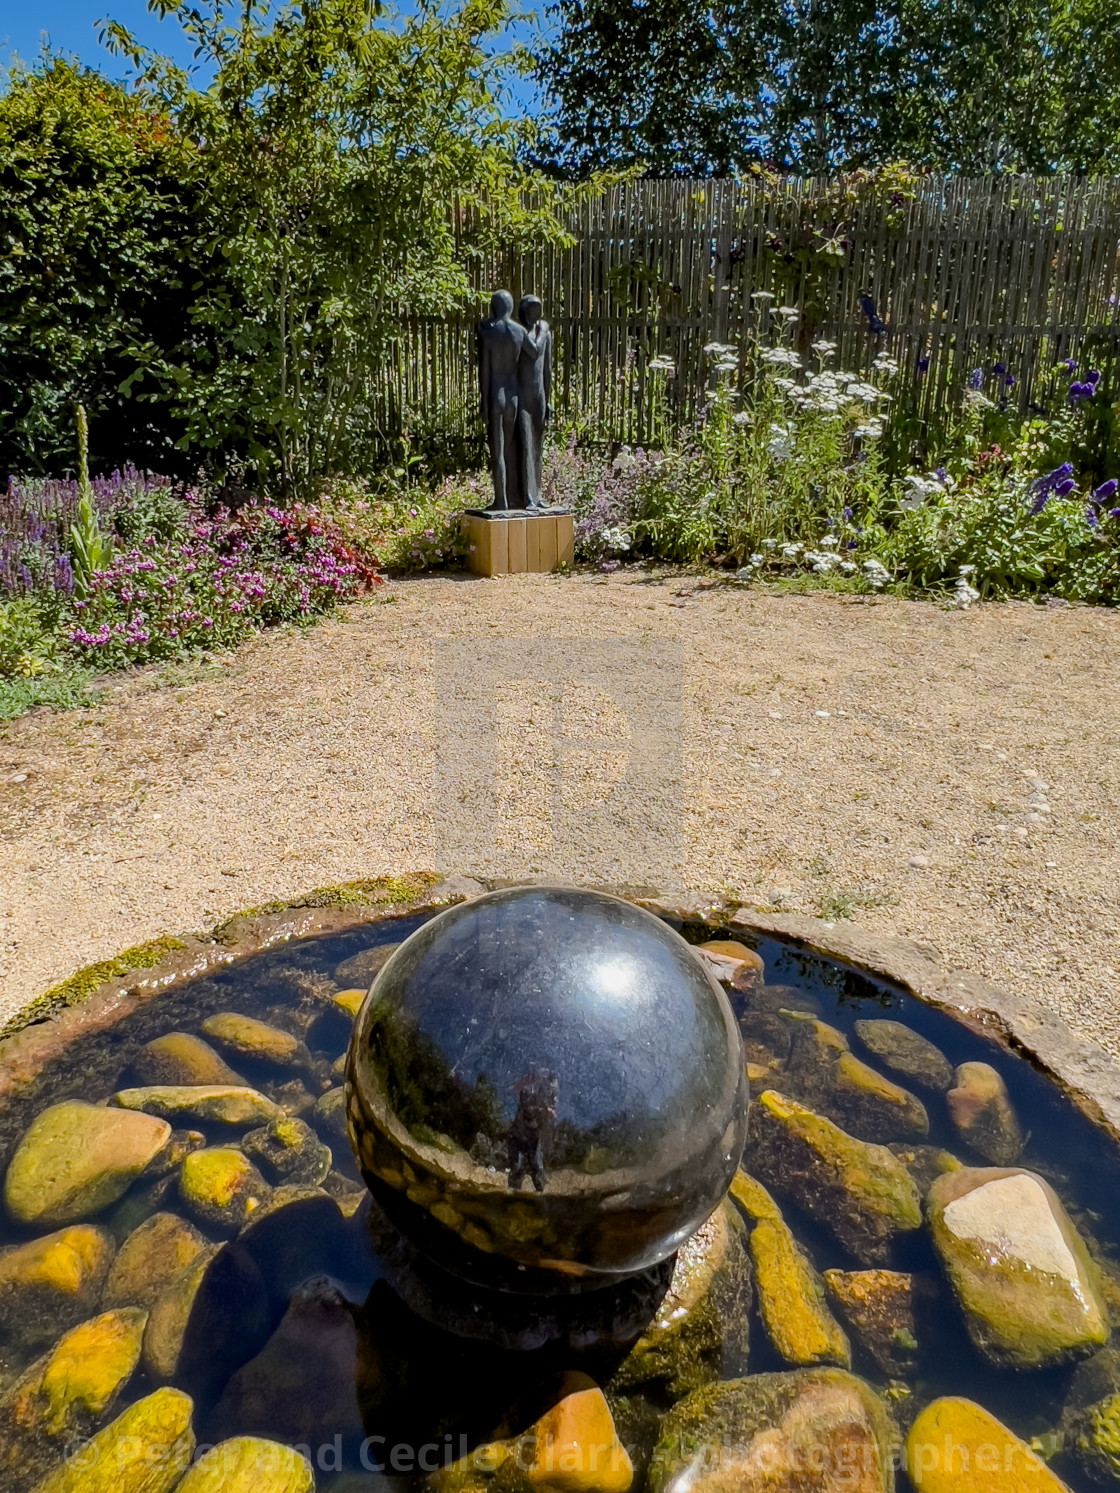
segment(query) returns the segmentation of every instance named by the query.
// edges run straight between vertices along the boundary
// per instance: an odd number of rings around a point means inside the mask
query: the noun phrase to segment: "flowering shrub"
[[[74,622],[65,635],[79,655],[106,668],[184,655],[198,648],[229,647],[253,630],[286,621],[303,621],[377,582],[375,565],[344,538],[337,525],[313,507],[248,507],[233,515],[222,508],[208,516],[196,496],[188,493],[184,499],[184,523],[170,539],[162,541],[148,534],[139,545],[117,555],[108,569],[95,574],[88,599],[74,603]]]

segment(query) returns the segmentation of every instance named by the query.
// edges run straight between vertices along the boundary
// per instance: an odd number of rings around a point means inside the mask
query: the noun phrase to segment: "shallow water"
[[[245,1431],[310,1446],[319,1459],[318,1488],[331,1489],[338,1463],[360,1471],[362,1437],[385,1437],[375,1447],[438,1445],[440,1461],[534,1413],[536,1390],[551,1371],[577,1365],[605,1383],[623,1354],[616,1348],[508,1353],[453,1337],[411,1315],[390,1290],[359,1214],[347,1229],[323,1232],[321,1213],[310,1212],[286,1228],[283,1268],[275,1266],[272,1243],[257,1262],[269,1277],[267,1310],[240,1334],[241,1340],[192,1379],[198,1441],[208,1443]],[[98,1102],[133,1083],[132,1057],[147,1041],[170,1032],[196,1032],[207,1017],[225,1010],[253,1015],[304,1038],[314,1061],[298,1071],[227,1057],[244,1079],[315,1124],[334,1156],[327,1190],[352,1204],[362,1185],[348,1148],[315,1117],[312,1104],[342,1079],[332,1068],[347,1046],[347,1023],[323,1011],[341,964],[367,949],[405,939],[423,920],[392,919],[344,934],[285,945],[168,992],[106,1033],[81,1038],[38,1086],[32,1102],[7,1118],[6,1155],[37,1111],[66,1097]],[[1001,1073],[1028,1140],[1019,1163],[1048,1179],[1083,1232],[1091,1234],[1105,1262],[1120,1260],[1120,1152],[1030,1062],[896,988],[773,939],[757,945],[766,966],[765,985],[789,987],[789,1007],[800,997],[849,1038],[853,1052],[885,1072],[854,1034],[856,1020],[886,1016],[905,1023],[940,1049],[952,1065],[983,1060]],[[1054,1431],[1075,1369],[1020,1372],[993,1369],[970,1344],[960,1316],[942,1291],[919,1322],[917,1360],[898,1401],[904,1422],[913,1406],[945,1393],[975,1399],[1026,1439]],[[290,1424],[275,1423],[278,1410],[261,1408],[261,1393],[229,1397],[227,1378],[266,1344],[300,1281],[320,1274],[339,1281],[340,1295],[312,1307],[313,1334],[336,1374],[317,1377],[326,1406],[303,1394]],[[860,1268],[831,1236],[783,1198],[783,1214],[818,1270]],[[988,1164],[965,1149],[940,1095],[922,1092],[931,1123],[928,1145],[943,1147],[973,1166]],[[144,1179],[97,1220],[122,1240],[150,1209]],[[942,1272],[923,1229],[899,1245],[890,1266],[939,1280]],[[0,1384],[7,1384],[47,1345],[14,1339],[0,1346]],[[757,1319],[757,1304],[750,1332],[750,1373],[784,1369]],[[889,1379],[854,1343],[853,1371],[885,1391]],[[116,1405],[115,1414],[156,1386],[140,1368]],[[237,1144],[229,1126],[192,1125],[211,1144]],[[1,1219],[0,1247],[23,1243],[35,1235]],[[207,1309],[227,1324],[238,1302],[218,1296]],[[163,1212],[181,1208],[173,1181],[156,1203]],[[760,998],[731,992],[732,1003],[744,1011]],[[1063,1465],[1061,1474],[1078,1493],[1084,1485]],[[664,1410],[664,1398],[652,1397],[649,1410]]]

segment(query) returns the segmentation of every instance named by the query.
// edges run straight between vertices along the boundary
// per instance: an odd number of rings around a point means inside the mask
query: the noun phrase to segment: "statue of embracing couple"
[[[540,489],[543,431],[548,418],[551,380],[551,333],[539,297],[526,294],[519,304],[517,321],[513,319],[513,297],[503,289],[492,295],[489,318],[479,323],[476,333],[481,415],[487,431],[494,495],[488,511],[544,511]]]

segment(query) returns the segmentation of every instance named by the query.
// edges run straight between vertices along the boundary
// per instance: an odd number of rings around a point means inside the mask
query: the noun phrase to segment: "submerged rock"
[[[363,1291],[372,1283],[376,1267],[363,1221],[346,1216],[338,1200],[322,1191],[293,1185],[278,1187],[250,1217],[237,1238],[237,1248],[249,1256],[260,1271],[274,1307],[283,1312],[294,1290],[311,1276],[332,1275]]]
[[[1120,1349],[1106,1349],[1080,1366],[1075,1375],[1062,1422],[1063,1457],[1083,1476],[1102,1487],[1120,1489]]]
[[[239,1013],[225,1012],[212,1016],[202,1023],[202,1032],[221,1050],[242,1059],[286,1068],[311,1066],[310,1055],[304,1043],[290,1033],[272,1025]]]
[[[895,1143],[889,1148],[904,1165],[914,1180],[924,1200],[935,1180],[942,1175],[960,1169],[962,1165],[961,1161],[951,1153],[938,1147],[926,1145],[907,1145]]]
[[[788,1022],[778,1015],[766,1013],[746,1012],[739,1019],[740,1034],[743,1042],[745,1060],[766,1069],[782,1064],[788,1059],[791,1048],[791,1036]]]
[[[242,1139],[242,1149],[256,1164],[269,1182],[277,1185],[284,1183],[319,1186],[331,1172],[332,1151],[320,1142],[314,1130],[304,1121],[281,1116],[265,1127],[248,1132]]]
[[[330,1088],[315,1104],[312,1120],[319,1133],[333,1149],[349,1156],[350,1148],[344,1087]]]
[[[656,1385],[672,1399],[718,1377],[744,1373],[748,1354],[751,1269],[745,1246],[745,1228],[734,1208],[725,1200],[679,1250],[670,1286],[651,1323],[608,1383],[611,1393],[620,1393],[639,1385]]]
[[[99,1107],[71,1099],[41,1111],[23,1136],[10,1163],[4,1182],[5,1203],[10,1217],[22,1224],[41,1228],[67,1224],[95,1215],[117,1201],[162,1150],[172,1133],[168,1122],[148,1115]]]
[[[573,1371],[564,1376],[554,1395],[555,1403],[520,1436],[484,1443],[458,1462],[442,1467],[428,1477],[427,1484],[432,1493],[534,1493],[627,1493],[634,1479],[634,1466],[618,1435],[611,1410],[600,1388],[587,1375]]]
[[[173,1493],[190,1464],[196,1446],[192,1426],[192,1400],[177,1389],[163,1388],[137,1402],[83,1446],[70,1461],[37,1484],[33,1493]]]
[[[921,1227],[921,1209],[917,1189],[905,1167],[886,1147],[861,1141],[799,1103],[773,1091],[765,1091],[752,1106],[746,1154],[761,1181],[780,1195],[792,1197],[809,1215],[830,1229],[844,1247],[864,1264],[888,1264],[893,1240]]]
[[[341,987],[362,987],[363,991],[368,991],[377,974],[400,945],[399,943],[377,945],[360,952],[340,962],[334,969],[334,981]]]
[[[793,1366],[832,1364],[850,1367],[850,1348],[845,1334],[828,1309],[822,1280],[783,1220],[778,1206],[764,1188],[740,1169],[731,1185],[731,1196],[750,1219],[748,1247],[754,1270],[754,1283],[760,1318],[778,1356]]]
[[[223,1124],[238,1127],[254,1126],[281,1117],[279,1105],[250,1087],[196,1085],[191,1086],[137,1088],[119,1091],[110,1100],[110,1106],[159,1116],[177,1123]]]
[[[76,1225],[0,1252],[0,1332],[18,1338],[22,1347],[32,1348],[54,1339],[58,1333],[89,1317],[95,1310],[117,1246],[111,1234],[103,1228],[87,1225]]]
[[[132,1060],[132,1071],[141,1085],[150,1086],[213,1085],[222,1086],[243,1086],[243,1079],[227,1065],[214,1048],[199,1037],[183,1032],[172,1032],[147,1043]]]
[[[1024,1142],[1019,1123],[1002,1078],[994,1068],[983,1062],[967,1062],[956,1069],[955,1086],[945,1095],[951,1119],[962,1139],[979,1155],[994,1166],[1009,1167],[1017,1161],[1022,1151]]]
[[[982,1407],[964,1398],[948,1397],[936,1400],[917,1416],[906,1440],[905,1455],[907,1473],[919,1493],[1032,1493],[1070,1493],[1067,1487],[1023,1441]]]
[[[695,947],[695,951],[705,965],[720,982],[734,991],[745,992],[753,990],[764,978],[765,966],[761,956],[744,944],[735,940],[709,940]]]
[[[206,1228],[226,1236],[234,1234],[267,1197],[269,1189],[257,1169],[243,1152],[233,1147],[213,1147],[194,1152],[185,1159],[180,1173],[179,1190],[185,1208]]]
[[[205,1401],[263,1345],[271,1321],[264,1282],[254,1262],[234,1244],[206,1248],[167,1289],[152,1308],[144,1334],[142,1358],[145,1371],[156,1384],[175,1383]]]
[[[829,1115],[864,1140],[885,1142],[910,1137],[921,1138],[929,1133],[929,1117],[920,1100],[851,1054],[844,1034],[822,1021],[793,1010],[782,1013],[790,1024],[792,1043],[787,1069],[788,1087],[799,1097]]]
[[[176,1280],[207,1246],[207,1240],[189,1223],[174,1213],[158,1212],[141,1224],[122,1244],[106,1280],[101,1300],[104,1308],[132,1306],[150,1309],[165,1289]]]
[[[351,1020],[355,1019],[368,993],[368,988],[339,990],[331,996],[331,1004],[341,1013]]]
[[[932,1043],[902,1023],[885,1019],[856,1020],[855,1031],[860,1040],[886,1067],[913,1083],[934,1092],[944,1093],[953,1084],[953,1068],[942,1052]]]
[[[929,1191],[928,1208],[932,1239],[963,1312],[972,1342],[994,1363],[1017,1368],[1039,1367],[1086,1354],[1108,1341],[1108,1313],[1099,1293],[1097,1270],[1056,1194],[1042,1178],[1023,1170],[963,1168],[940,1178]]]
[[[239,1435],[216,1446],[196,1461],[178,1488],[177,1493],[314,1493],[315,1480],[311,1465],[298,1450],[275,1442]]]
[[[824,1274],[824,1282],[842,1317],[859,1346],[868,1353],[883,1372],[889,1375],[902,1375],[913,1369],[918,1349],[914,1303],[914,1284],[912,1275],[888,1270],[856,1271],[827,1270]]]
[[[32,1366],[0,1400],[0,1484],[7,1493],[22,1493],[64,1459],[74,1445],[101,1427],[137,1367],[147,1313],[133,1308],[101,1315],[67,1332],[51,1352]]]
[[[673,1408],[663,1421],[662,1434],[652,1460],[647,1483],[649,1493],[814,1493],[890,1493],[894,1486],[892,1456],[895,1434],[882,1402],[865,1382],[840,1369],[807,1369],[788,1373],[764,1374],[702,1388]]]
[[[363,1420],[358,1398],[358,1335],[353,1306],[335,1283],[325,1276],[308,1281],[294,1295],[281,1323],[261,1351],[234,1374],[222,1393],[211,1422],[219,1438],[239,1432],[276,1439],[288,1444],[323,1445],[340,1435],[346,1448],[364,1440]]]

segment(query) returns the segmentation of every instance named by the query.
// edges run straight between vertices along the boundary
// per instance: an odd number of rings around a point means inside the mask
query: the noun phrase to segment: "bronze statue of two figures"
[[[513,300],[508,291],[499,291],[492,297],[489,318],[479,323],[476,334],[480,391],[480,408],[488,439],[494,496],[486,512],[542,511],[541,472],[543,431],[548,417],[551,376],[551,333],[538,298],[529,294],[521,299],[517,321],[513,317]]]

